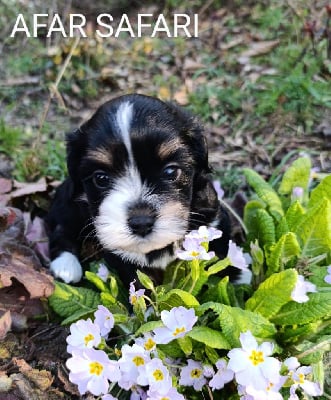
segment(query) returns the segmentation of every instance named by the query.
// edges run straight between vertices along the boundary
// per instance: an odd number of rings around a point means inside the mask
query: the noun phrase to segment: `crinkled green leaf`
[[[293,162],[285,172],[278,190],[280,194],[284,195],[288,195],[292,193],[293,188],[300,187],[306,190],[307,189],[310,177],[311,165],[311,161],[309,157],[300,157]]]
[[[188,356],[192,353],[192,348],[193,348],[192,344],[192,340],[187,335],[183,337],[177,339],[177,342],[179,346],[185,355]]]
[[[102,292],[109,292],[109,290],[107,286],[103,280],[98,276],[94,273],[89,271],[85,271],[85,277],[92,283]]]
[[[150,277],[139,270],[137,270],[137,276],[139,281],[145,288],[153,291],[154,289],[155,291],[153,281],[149,278]]]
[[[275,190],[257,173],[253,170],[249,169],[244,169],[244,173],[247,181],[254,190],[257,195],[265,204],[267,210],[273,217],[278,222],[284,214],[281,201]]]
[[[199,306],[199,303],[197,299],[191,294],[183,290],[179,289],[172,289],[167,293],[159,297],[158,300],[160,310],[169,309],[174,308],[172,307],[184,306],[189,308]]]
[[[160,320],[158,321],[150,321],[142,325],[135,333],[136,336],[149,332],[155,329],[156,328],[164,326],[163,322]]]
[[[267,273],[270,277],[271,274],[282,270],[286,263],[292,258],[299,255],[301,251],[297,238],[295,234],[290,232],[281,237],[278,242],[269,248],[269,251],[266,255],[266,259],[268,267]]]
[[[317,187],[313,189],[310,196],[310,200],[308,206],[312,207],[319,203],[321,199],[326,198],[324,199],[328,199],[331,203],[331,175],[328,175],[321,181]]]
[[[297,226],[305,212],[305,210],[299,201],[294,201],[290,206],[286,212],[285,216],[286,220],[289,230],[293,232],[296,230]]]
[[[55,289],[53,293],[49,298],[49,303],[56,313],[65,318],[62,322],[62,324],[68,324],[92,313],[97,309],[97,307],[101,302],[99,293],[95,292],[90,289],[79,287],[73,287],[64,283],[59,282],[55,282]]]
[[[296,233],[301,243],[302,250],[301,255],[303,257],[314,257],[330,251],[331,247],[331,202],[325,198],[324,198],[311,209],[302,217],[300,222],[297,226]]]
[[[274,324],[279,325],[294,325],[307,324],[322,319],[327,318],[331,316],[331,298],[330,293],[326,292],[327,293],[321,292],[323,293],[309,293],[309,301],[302,303],[298,303],[293,301],[288,303],[283,306],[280,310],[271,320]]]
[[[226,339],[224,335],[220,332],[205,326],[194,326],[191,331],[187,333],[187,336],[212,348],[217,349],[226,349],[226,350],[231,348],[229,343]]]
[[[302,364],[310,365],[316,363],[322,359],[325,352],[331,352],[331,340],[330,336],[323,336],[318,338],[316,342],[313,342],[306,340],[296,346],[296,351],[298,351],[297,357]]]
[[[218,319],[223,333],[226,339],[229,343],[231,347],[237,347],[241,345],[239,339],[240,333],[250,330],[255,337],[266,338],[272,337],[276,332],[274,324],[268,321],[266,318],[259,314],[254,312],[236,307],[232,307],[212,302],[208,302],[198,307],[196,312],[199,316],[209,310],[213,310],[218,315]]]
[[[246,309],[252,311],[257,312],[265,317],[269,319],[279,311],[283,305],[291,301],[291,294],[296,284],[298,277],[297,272],[293,269],[289,269],[273,274],[263,282],[259,286],[251,298],[246,301]]]

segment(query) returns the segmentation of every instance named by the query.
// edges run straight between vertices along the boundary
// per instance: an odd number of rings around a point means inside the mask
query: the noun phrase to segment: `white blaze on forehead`
[[[131,164],[133,164],[133,158],[131,142],[130,134],[130,130],[133,114],[133,104],[129,102],[124,102],[119,105],[116,114],[116,122],[119,129],[120,134],[124,144],[128,152]]]

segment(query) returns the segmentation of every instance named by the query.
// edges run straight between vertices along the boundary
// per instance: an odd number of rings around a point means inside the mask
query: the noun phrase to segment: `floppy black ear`
[[[80,174],[80,166],[82,158],[86,152],[87,142],[87,134],[80,129],[78,129],[73,132],[68,134],[66,138],[67,144],[67,166],[69,175],[73,182],[76,190],[81,189]]]

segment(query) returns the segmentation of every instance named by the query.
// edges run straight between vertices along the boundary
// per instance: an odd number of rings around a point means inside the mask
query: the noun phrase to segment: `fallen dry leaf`
[[[241,52],[238,58],[238,62],[241,64],[246,64],[249,60],[250,57],[253,57],[263,55],[268,53],[275,47],[279,44],[279,40],[274,40],[272,41],[267,41],[253,42],[248,49]]]
[[[25,360],[21,359],[14,358],[13,360],[14,364],[18,367],[20,372],[25,376],[32,382],[40,389],[44,391],[50,387],[53,381],[53,378],[50,372],[45,370],[40,370],[32,368]]]
[[[14,184],[15,190],[11,192],[11,198],[15,198],[25,196],[39,192],[43,192],[47,191],[47,184],[46,179],[47,178],[43,177],[41,179],[36,182],[30,183],[24,182],[19,182],[15,181]]]

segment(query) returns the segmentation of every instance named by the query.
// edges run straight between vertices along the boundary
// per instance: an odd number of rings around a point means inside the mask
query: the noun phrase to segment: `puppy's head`
[[[217,208],[217,199],[207,174],[209,170],[206,143],[200,126],[194,118],[178,108],[151,97],[139,95],[126,95],[106,103],[78,130],[68,137],[68,170],[77,190],[88,202],[93,219],[97,236],[104,248],[118,254],[123,258],[141,265],[148,264],[146,256],[159,250],[163,250],[182,239],[185,233],[196,224],[210,222],[215,216]]]

